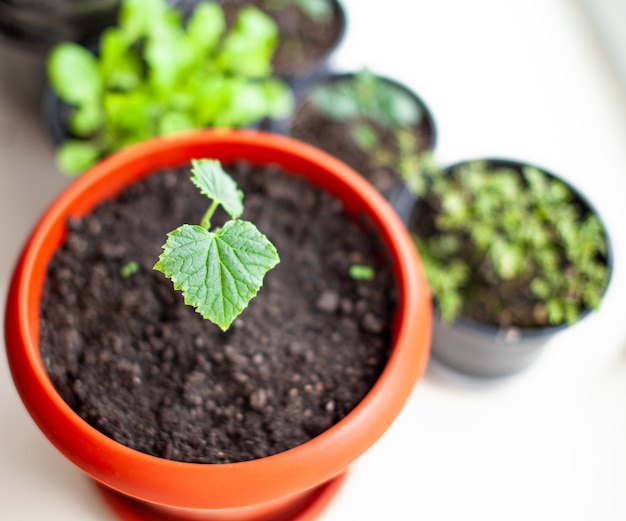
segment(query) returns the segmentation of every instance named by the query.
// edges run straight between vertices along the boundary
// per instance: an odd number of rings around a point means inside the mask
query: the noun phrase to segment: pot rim
[[[408,398],[416,381],[425,369],[429,353],[431,330],[431,301],[424,273],[407,230],[392,209],[369,183],[347,166],[328,154],[291,138],[250,130],[221,131],[204,130],[153,139],[110,156],[72,183],[52,204],[34,229],[15,270],[6,307],[5,336],[10,367],[15,384],[31,416],[54,445],[68,458],[94,479],[115,490],[144,501],[190,508],[236,508],[273,500],[306,490],[339,474],[385,432]],[[63,239],[66,216],[84,214],[99,201],[118,192],[125,185],[163,166],[175,166],[195,157],[211,156],[226,161],[242,158],[258,163],[277,162],[288,172],[296,172],[312,179],[313,184],[326,186],[336,196],[343,199],[347,213],[366,214],[368,221],[379,234],[394,262],[393,268],[399,291],[399,301],[395,319],[395,340],[390,358],[378,381],[360,404],[341,421],[309,442],[275,455],[251,461],[226,464],[202,464],[171,461],[141,453],[112,440],[89,425],[70,409],[53,387],[40,360],[38,348],[39,301],[47,260]]]

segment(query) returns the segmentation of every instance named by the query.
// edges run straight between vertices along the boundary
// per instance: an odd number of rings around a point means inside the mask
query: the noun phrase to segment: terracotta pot
[[[5,336],[10,367],[15,384],[30,414],[49,440],[71,461],[101,485],[107,499],[124,519],[198,519],[240,521],[312,519],[335,492],[345,469],[382,435],[400,411],[427,363],[431,330],[431,306],[426,281],[408,233],[392,209],[373,188],[347,166],[318,150],[288,138],[252,131],[201,131],[148,141],[112,156],[75,181],[50,207],[34,230],[19,260],[11,284],[6,309]],[[399,295],[394,327],[394,343],[388,363],[376,384],[359,405],[341,421],[309,442],[270,457],[233,464],[197,464],[176,462],[146,455],[113,441],[86,423],[61,399],[46,374],[38,349],[39,303],[48,262],[66,234],[65,222],[68,217],[87,213],[99,202],[118,193],[128,184],[162,167],[179,165],[200,157],[212,157],[226,162],[243,158],[255,163],[278,163],[288,172],[298,173],[343,200],[346,212],[363,218],[381,238],[391,257]]]
[[[515,374],[528,368],[540,355],[545,345],[562,332],[572,326],[566,324],[536,328],[526,328],[513,326],[503,327],[480,323],[460,316],[450,323],[442,320],[435,306],[433,324],[432,357],[454,370],[470,376],[482,378],[500,378]],[[514,160],[497,158],[485,158],[484,162],[493,167],[506,167],[519,171],[526,166],[534,166],[524,162]],[[588,213],[598,214],[593,207],[584,197],[568,184],[578,204]],[[409,229],[415,225],[415,219],[419,219],[421,202],[417,200],[409,222]],[[606,260],[610,275],[612,271],[612,259],[610,243],[605,227],[605,236],[608,243],[608,254]],[[549,177],[558,179],[566,184],[564,180],[542,168],[535,167]],[[450,172],[468,161],[464,161],[447,167],[445,171]],[[579,321],[591,313],[587,309],[579,316]]]

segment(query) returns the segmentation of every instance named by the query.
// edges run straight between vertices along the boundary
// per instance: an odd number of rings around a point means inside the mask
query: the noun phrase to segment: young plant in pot
[[[428,109],[422,100],[406,87],[388,78],[384,78],[365,69],[357,73],[339,74],[320,79],[311,85],[301,97],[293,117],[287,124],[291,136],[314,145],[336,156],[351,166],[368,180],[395,205],[396,201],[402,194],[404,173],[419,170],[419,161],[425,156],[423,152],[435,148],[435,125]]]
[[[547,171],[521,162],[501,159],[465,161],[444,170],[433,166],[407,181],[418,198],[409,225],[424,264],[436,304],[432,351],[435,358],[461,372],[478,377],[501,377],[521,371],[532,363],[548,340],[598,307],[609,282],[611,257],[606,231],[594,209],[570,186]]]
[[[233,14],[244,5],[253,5],[262,10],[276,22],[279,33],[279,42],[272,61],[275,73],[287,81],[296,90],[300,89],[310,80],[326,70],[329,58],[340,43],[344,35],[346,26],[346,16],[342,4],[337,0],[221,0],[229,21]]]
[[[255,131],[204,131],[152,139],[113,155],[76,180],[47,211],[27,243],[13,276],[6,308],[5,337],[11,371],[22,400],[43,433],[71,461],[96,481],[110,504],[124,519],[192,519],[265,520],[312,519],[336,491],[346,468],[384,433],[404,404],[426,364],[430,345],[431,312],[429,290],[410,236],[390,205],[354,171],[328,154],[289,138]],[[262,289],[238,318],[228,325],[258,287],[264,270],[276,263],[276,248],[281,262],[265,276]],[[242,210],[241,189],[245,194],[243,220],[254,221],[260,233],[238,219]],[[171,275],[177,290],[155,267]],[[189,162],[198,173],[190,183]],[[195,312],[194,305],[220,327]]]
[[[106,29],[101,35],[94,53],[87,46],[66,41],[54,47],[47,60],[47,70],[50,86],[44,98],[44,118],[57,151],[57,162],[62,171],[69,174],[81,173],[98,160],[116,150],[154,136],[205,127],[234,127],[259,126],[266,118],[283,117],[291,112],[294,98],[289,87],[272,74],[271,60],[278,41],[277,27],[271,18],[251,5],[237,11],[232,27],[226,29],[225,15],[220,5],[212,2],[196,2],[193,9],[187,16],[164,0],[122,0],[117,25]]]

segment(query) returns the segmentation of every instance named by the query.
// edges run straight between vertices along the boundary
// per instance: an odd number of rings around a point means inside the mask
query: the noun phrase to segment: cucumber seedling
[[[206,159],[192,161],[192,182],[211,202],[199,225],[184,224],[168,234],[163,250],[154,268],[172,280],[175,289],[182,291],[185,303],[192,306],[205,318],[218,325],[222,330],[226,330],[261,288],[265,274],[279,263],[279,256],[274,245],[257,228],[253,223],[239,219],[244,212],[243,195],[232,178],[224,171],[219,161]],[[220,205],[231,218],[221,227],[211,231],[211,218]]]

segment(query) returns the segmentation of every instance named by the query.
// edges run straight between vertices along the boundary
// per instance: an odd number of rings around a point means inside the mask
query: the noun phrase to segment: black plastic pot
[[[41,104],[41,113],[43,125],[46,133],[50,141],[54,148],[58,147],[66,140],[72,136],[68,126],[69,119],[71,111],[71,107],[59,98],[49,85],[46,85],[43,92]]]
[[[333,43],[316,59],[297,67],[289,68],[285,67],[276,69],[276,74],[290,84],[296,93],[302,89],[305,89],[308,84],[317,78],[330,74],[330,61],[332,56],[342,42],[345,36],[347,28],[347,19],[346,12],[342,4],[339,0],[331,0],[333,5],[333,16],[337,21],[339,28]]]
[[[449,323],[443,321],[437,311],[435,302],[433,320],[432,357],[451,369],[470,376],[482,378],[500,378],[516,374],[531,366],[552,339],[571,327],[573,327],[591,313],[591,309],[584,311],[577,322],[571,326],[566,324],[533,329],[529,328],[508,327],[504,328],[475,322],[462,316]],[[574,194],[579,204],[589,213],[598,214],[591,204],[576,190],[562,179],[542,168],[537,168],[545,174],[566,183],[568,187]],[[482,160],[495,167],[509,167],[520,170],[529,163],[506,159],[487,158]],[[606,227],[603,226],[608,248],[606,261],[609,272],[608,289],[613,265],[611,244]],[[409,231],[420,217],[420,202],[416,200],[409,222]],[[445,170],[450,172],[463,163],[456,163]]]
[[[567,326],[537,330],[522,330],[514,328],[503,329],[471,322],[461,318],[451,323],[446,323],[435,313],[433,324],[432,357],[455,371],[471,376],[482,378],[499,378],[515,374],[529,367],[541,353],[544,345]]]
[[[64,41],[79,41],[90,38],[100,33],[102,29],[114,23],[116,19],[120,1],[116,0],[0,0],[0,36],[21,46],[27,47],[35,51],[45,53],[55,44]]]

